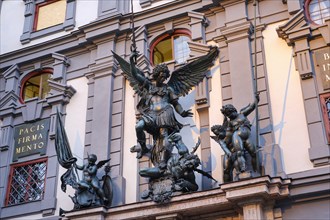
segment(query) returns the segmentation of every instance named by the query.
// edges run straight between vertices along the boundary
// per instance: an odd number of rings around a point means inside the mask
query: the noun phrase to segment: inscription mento
[[[44,119],[39,121],[31,123],[25,124],[15,127],[14,136],[14,148],[13,161],[17,161],[19,158],[40,153],[38,154],[42,155],[46,154],[46,151],[48,136],[50,119]]]

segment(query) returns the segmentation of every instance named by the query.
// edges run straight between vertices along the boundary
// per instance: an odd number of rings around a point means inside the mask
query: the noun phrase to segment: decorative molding
[[[306,39],[310,37],[311,37],[311,30],[305,19],[304,13],[303,9],[302,9],[292,17],[289,21],[284,24],[279,26],[277,29],[278,36],[285,40],[289,46],[292,46],[295,42],[296,40],[301,39]]]
[[[204,13],[195,12],[191,11],[192,12],[188,12],[188,16],[190,17],[191,21],[189,24],[191,27],[191,36],[193,41],[200,41],[205,42],[205,27],[207,27],[209,23],[209,21],[204,15]]]
[[[225,38],[226,39],[226,43],[228,43],[249,37],[250,35],[253,31],[253,27],[251,23],[252,22],[247,21],[236,25],[225,27],[220,28],[220,30],[222,34]]]
[[[109,218],[116,219],[171,219],[176,219],[180,218],[189,219],[189,217],[198,215],[201,219],[206,219],[210,217],[210,213],[218,213],[220,219],[225,216],[221,214],[222,210],[226,216],[239,216],[244,210],[251,208],[251,205],[259,206],[260,210],[264,215],[269,214],[280,216],[279,210],[274,208],[275,201],[289,197],[289,187],[291,183],[289,179],[273,178],[265,176],[226,184],[222,184],[220,188],[204,191],[179,195],[172,198],[171,203],[167,204],[166,208],[160,207],[152,201],[145,201],[137,203],[127,204],[124,206],[119,206],[106,210],[102,207],[91,209],[65,213],[62,220],[77,219],[105,219]],[[268,199],[269,203],[259,203]],[[245,214],[243,219],[248,219]],[[258,218],[262,220],[267,218]]]
[[[9,92],[13,91],[14,93],[18,94],[19,87],[18,84],[18,80],[20,75],[20,71],[18,66],[16,65],[12,65],[10,68],[3,73],[4,78],[6,81],[5,92]]]
[[[130,9],[129,5],[130,1],[128,0],[110,0],[112,1],[106,0],[99,0],[98,3],[98,19],[103,19],[103,18],[112,16],[120,14],[124,14],[128,13]]]
[[[330,18],[329,18],[327,19],[326,19],[324,24],[319,26],[318,29],[320,32],[325,42],[329,47],[330,45],[330,33],[329,35],[330,31]]]
[[[70,60],[65,56],[61,54],[55,53],[53,53],[52,56],[53,57],[55,61],[53,65],[53,77],[52,75],[53,80],[58,81],[65,83],[66,82],[67,68],[69,65],[70,67]]]
[[[11,144],[11,142],[13,139],[14,132],[13,127],[14,126],[9,125],[7,126],[3,126],[0,131],[0,151],[4,151],[8,150]]]
[[[63,105],[67,104],[75,93],[76,93],[76,91],[71,85],[69,86],[66,85],[52,80],[48,80],[49,86],[51,89],[48,95],[45,99],[46,99],[48,104],[53,105],[59,104],[60,103]]]
[[[30,42],[31,40],[49,35],[57,32],[64,31],[72,30],[74,28],[75,24],[75,22],[76,0],[67,0],[66,12],[66,16],[64,22],[61,24],[57,25],[37,31],[34,31],[33,29],[35,10],[37,4],[45,2],[47,0],[39,0],[38,2],[34,0],[23,0],[25,3],[25,18],[24,23],[23,32],[20,38],[20,40],[22,44],[26,44]]]
[[[288,45],[293,47],[296,69],[299,73],[301,78],[301,84],[304,97],[304,105],[306,110],[306,116],[309,136],[310,140],[309,159],[313,162],[314,166],[321,166],[330,164],[330,153],[329,146],[327,141],[324,123],[320,120],[311,120],[316,117],[311,115],[316,112],[321,113],[320,105],[311,105],[311,102],[318,103],[319,101],[319,93],[317,90],[317,80],[314,76],[314,65],[311,54],[312,53],[309,42],[315,40],[313,34],[323,37],[325,44],[324,46],[328,45],[329,37],[329,26],[330,19],[327,20],[325,24],[318,27],[313,27],[313,32],[311,27],[305,19],[304,10],[302,9],[295,14],[288,22],[278,27],[277,32],[279,36],[286,41]],[[314,31],[319,28],[319,32]],[[318,118],[323,118],[320,114]]]

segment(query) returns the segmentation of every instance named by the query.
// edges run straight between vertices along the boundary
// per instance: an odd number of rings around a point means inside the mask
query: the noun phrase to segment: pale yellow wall
[[[83,164],[84,150],[85,128],[87,105],[88,95],[88,91],[87,78],[83,77],[68,81],[67,84],[72,86],[76,91],[75,95],[71,98],[70,102],[66,107],[65,128],[70,145],[73,156],[78,159],[77,164],[81,165]],[[60,166],[58,178],[57,191],[57,208],[55,213],[59,213],[59,208],[66,210],[73,210],[73,203],[69,196],[69,195],[74,196],[74,191],[71,186],[67,186],[67,190],[65,194],[60,187],[61,184],[60,179],[61,175],[67,170]],[[80,176],[82,171],[78,171]]]
[[[218,124],[222,124],[223,120],[223,116],[220,111],[222,105],[222,101],[221,84],[220,73],[219,58],[214,63],[214,65],[211,70],[212,75],[211,84],[212,89],[210,93],[210,104],[209,113],[210,117],[209,121],[210,125],[210,135],[214,135],[211,130],[211,126]],[[222,182],[222,173],[223,168],[221,160],[221,155],[225,155],[219,144],[215,142],[212,138],[210,138],[211,150],[212,171],[212,175],[218,182]],[[219,55],[221,58],[221,50]]]
[[[126,195],[125,199],[126,203],[131,203],[136,202],[137,194],[137,177],[138,179],[137,172],[138,169],[137,164],[138,162],[136,157],[136,153],[131,153],[130,150],[131,147],[137,144],[137,140],[135,130],[136,118],[135,120],[134,99],[133,97],[134,93],[127,80],[126,82],[125,89],[125,98],[124,119],[124,127],[123,150],[123,176],[126,181]]]
[[[281,147],[284,160],[284,171],[288,174],[305,170],[312,169],[313,167],[308,155],[308,150],[310,147],[306,120],[299,74],[295,69],[294,61],[292,58],[292,48],[286,44],[284,40],[279,38],[275,29],[283,23],[275,23],[277,24],[268,25],[265,31],[263,31],[266,59],[266,63],[268,75],[269,90],[272,110],[273,122],[273,126],[275,134],[275,142]]]

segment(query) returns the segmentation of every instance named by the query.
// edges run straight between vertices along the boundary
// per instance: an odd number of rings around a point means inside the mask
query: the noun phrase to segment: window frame
[[[12,164],[10,166],[9,180],[8,183],[5,200],[5,204],[4,202],[5,207],[11,207],[19,205],[21,205],[43,200],[45,196],[47,179],[48,158],[46,157],[38,159],[29,161],[28,161]],[[46,164],[46,168],[44,181],[44,185],[42,199],[32,201],[28,202],[24,202],[16,204],[8,205],[10,192],[12,187],[11,187],[13,175],[14,168],[26,166],[32,164],[39,163],[44,162],[45,162]]]
[[[65,0],[67,5],[66,4],[65,18],[63,23],[39,30],[35,30],[35,21],[36,13],[38,5],[45,4],[49,4],[59,0],[25,0],[25,18],[24,22],[23,33],[20,38],[21,43],[24,44],[29,43],[31,40],[50,35],[58,32],[72,30],[75,26],[75,22],[76,0]]]
[[[304,6],[305,12],[305,17],[306,17],[308,22],[314,25],[319,26],[323,24],[318,24],[315,22],[313,20],[310,15],[310,11],[309,7],[310,3],[314,0],[305,0]],[[317,0],[319,4],[319,2],[321,0]]]
[[[37,30],[37,26],[39,18],[39,13],[40,7],[41,7],[54,3],[58,1],[61,1],[59,0],[48,0],[46,1],[35,5],[35,6],[34,21],[32,31],[35,32],[43,30],[49,28],[59,25],[63,24],[65,22],[65,18],[64,21],[62,23],[53,25],[46,28],[42,28],[44,29]]]
[[[322,112],[323,120],[325,128],[326,135],[328,143],[329,145],[330,141],[330,121],[328,113],[327,104],[325,100],[329,98],[330,100],[330,92],[327,93],[321,94],[320,95],[320,101]]]
[[[174,38],[178,36],[185,36],[190,38],[191,41],[191,31],[190,31],[186,29],[177,29],[171,33],[167,33],[163,34],[155,39],[151,44],[150,49],[150,58],[152,65],[156,65],[154,63],[154,49],[158,44],[159,43],[167,38],[171,37],[171,47],[173,60],[177,60],[176,59],[174,55]]]
[[[43,68],[41,69],[35,70],[29,73],[25,76],[24,77],[21,81],[20,86],[20,92],[19,99],[20,103],[24,104],[26,100],[25,101],[23,96],[24,94],[25,83],[31,78],[39,75],[46,74],[53,74],[53,69],[51,68]],[[38,95],[37,97],[40,100],[42,100],[42,98]],[[30,99],[36,98],[36,97],[34,97]]]

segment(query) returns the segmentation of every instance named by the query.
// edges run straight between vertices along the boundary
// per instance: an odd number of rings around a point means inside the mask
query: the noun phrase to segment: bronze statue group
[[[198,186],[195,179],[195,171],[212,179],[211,175],[198,168],[202,163],[195,153],[200,144],[200,139],[190,153],[180,134],[182,124],[176,119],[175,112],[184,117],[190,117],[194,114],[190,110],[184,110],[179,102],[179,98],[188,94],[191,89],[202,81],[218,56],[218,47],[210,47],[209,53],[190,62],[175,70],[171,74],[166,64],[160,64],[155,66],[150,76],[146,76],[144,72],[137,67],[136,62],[138,54],[134,49],[128,62],[113,51],[114,57],[120,65],[122,73],[139,96],[140,100],[136,107],[139,113],[135,128],[136,132],[137,144],[129,150],[138,154],[136,158],[148,157],[152,163],[152,167],[141,169],[139,173],[141,177],[149,178],[149,187],[140,196],[144,199],[149,198],[158,203],[167,203],[175,193],[198,191]],[[223,164],[223,183],[235,180],[235,176],[247,172],[246,151],[250,155],[254,172],[258,168],[257,151],[251,136],[251,124],[247,117],[256,107],[260,97],[256,95],[254,102],[238,112],[234,106],[229,103],[221,108],[224,119],[223,125],[214,125],[211,129],[214,134],[213,139],[218,143],[225,153]],[[77,191],[72,199],[75,205],[75,209],[86,207],[111,204],[112,193],[111,188],[111,182],[106,184],[108,189],[104,191],[104,183],[102,187],[97,176],[97,170],[110,160],[96,162],[97,158],[94,154],[89,155],[87,163],[81,166],[77,165],[68,147],[68,142],[60,139],[65,139],[65,135],[61,135],[56,142],[58,156],[60,164],[68,170],[62,177],[62,190],[68,183]],[[83,171],[83,179],[78,181],[74,175],[76,168]],[[152,144],[146,144],[146,132],[152,137]]]

